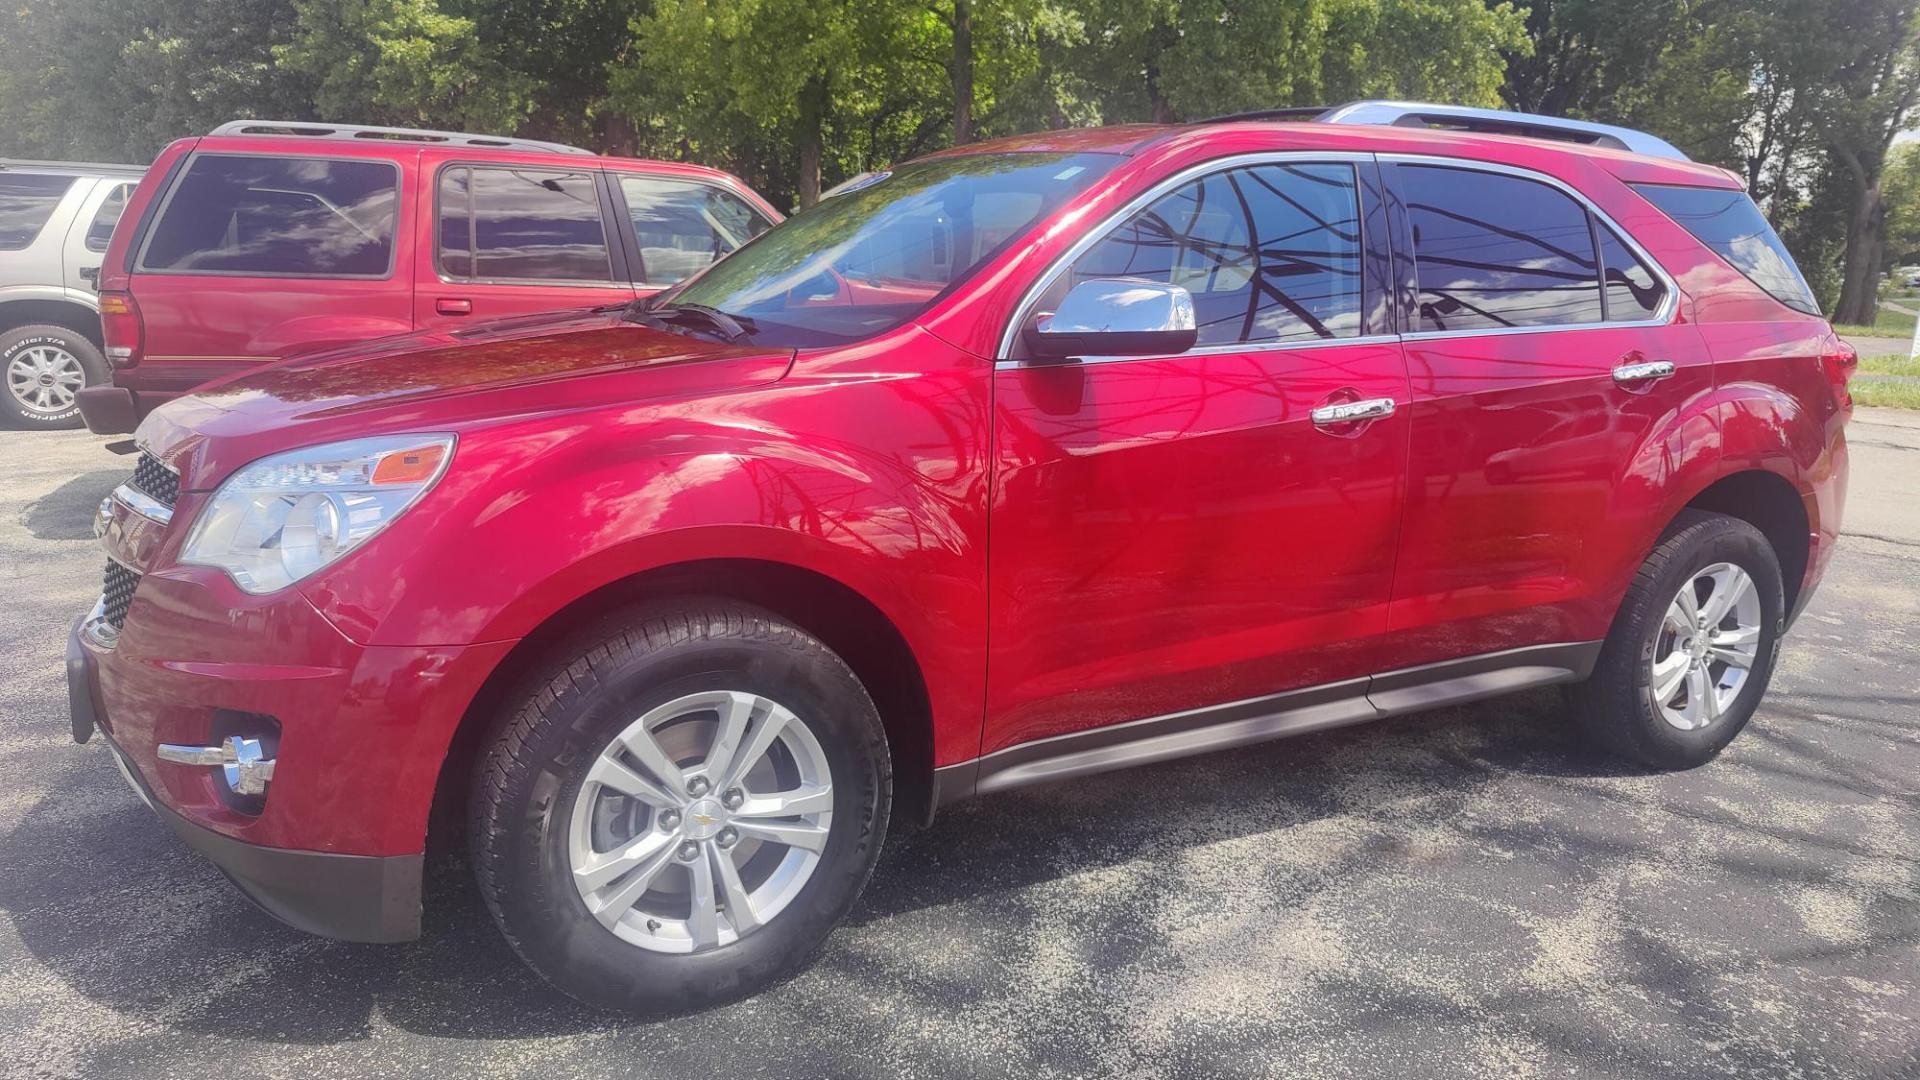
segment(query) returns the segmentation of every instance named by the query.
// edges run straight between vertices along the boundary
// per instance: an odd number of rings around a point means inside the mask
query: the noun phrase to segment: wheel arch
[[[1807,507],[1808,498],[1785,475],[1763,468],[1745,468],[1722,475],[1691,496],[1672,516],[1691,508],[1725,515],[1750,523],[1766,537],[1780,564],[1786,612],[1793,612],[1804,584],[1812,548],[1812,523]]]
[[[47,324],[65,327],[83,335],[98,349],[104,347],[98,311],[75,300],[44,298],[24,298],[0,301],[0,334],[28,325]]]
[[[474,762],[500,720],[499,711],[552,650],[582,626],[625,609],[639,609],[683,598],[725,599],[763,607],[816,637],[846,661],[872,697],[887,731],[895,785],[895,807],[917,820],[930,820],[935,803],[933,711],[924,673],[903,632],[872,600],[834,577],[793,564],[755,558],[713,558],[657,566],[599,585],[549,614],[497,664],[468,705],[450,741],[436,780],[428,826],[429,843],[463,828]]]

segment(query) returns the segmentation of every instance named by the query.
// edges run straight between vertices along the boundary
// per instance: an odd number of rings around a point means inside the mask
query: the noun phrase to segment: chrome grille
[[[180,481],[178,474],[168,467],[156,456],[143,450],[140,455],[131,483],[133,487],[150,496],[170,508],[174,506],[178,498]]]
[[[106,566],[102,597],[103,619],[116,631],[123,628],[134,594],[140,579],[140,575],[116,562],[109,560]]]

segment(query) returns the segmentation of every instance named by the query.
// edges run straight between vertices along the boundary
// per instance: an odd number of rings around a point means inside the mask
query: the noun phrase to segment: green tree
[[[26,0],[0,16],[0,155],[146,162],[168,142],[238,117],[313,118],[306,79],[276,69],[272,48],[285,40],[295,17],[293,0]]]
[[[475,20],[443,12],[435,0],[301,0],[291,41],[273,48],[274,57],[284,70],[312,80],[317,111],[330,120],[416,127],[450,127],[483,131],[512,131],[531,113],[537,84],[531,77],[510,68],[494,49],[481,40]]]

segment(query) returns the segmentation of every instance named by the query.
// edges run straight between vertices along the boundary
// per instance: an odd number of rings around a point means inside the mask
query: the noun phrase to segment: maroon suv
[[[99,274],[100,306],[112,383],[80,392],[80,413],[96,433],[124,433],[160,403],[215,378],[298,353],[422,329],[449,328],[500,316],[628,302],[683,280],[779,221],[782,216],[737,178],[710,168],[669,162],[605,157],[560,144],[461,133],[279,122],[235,121],[206,136],[178,140],[162,151],[135,191]]]

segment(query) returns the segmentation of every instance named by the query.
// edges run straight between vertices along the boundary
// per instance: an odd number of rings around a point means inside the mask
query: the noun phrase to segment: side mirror
[[[1060,359],[1092,355],[1137,356],[1178,354],[1193,347],[1197,339],[1197,324],[1192,295],[1183,287],[1139,279],[1115,278],[1085,281],[1071,288],[1054,313],[1036,318],[1023,333],[1024,342],[1037,358]]]

